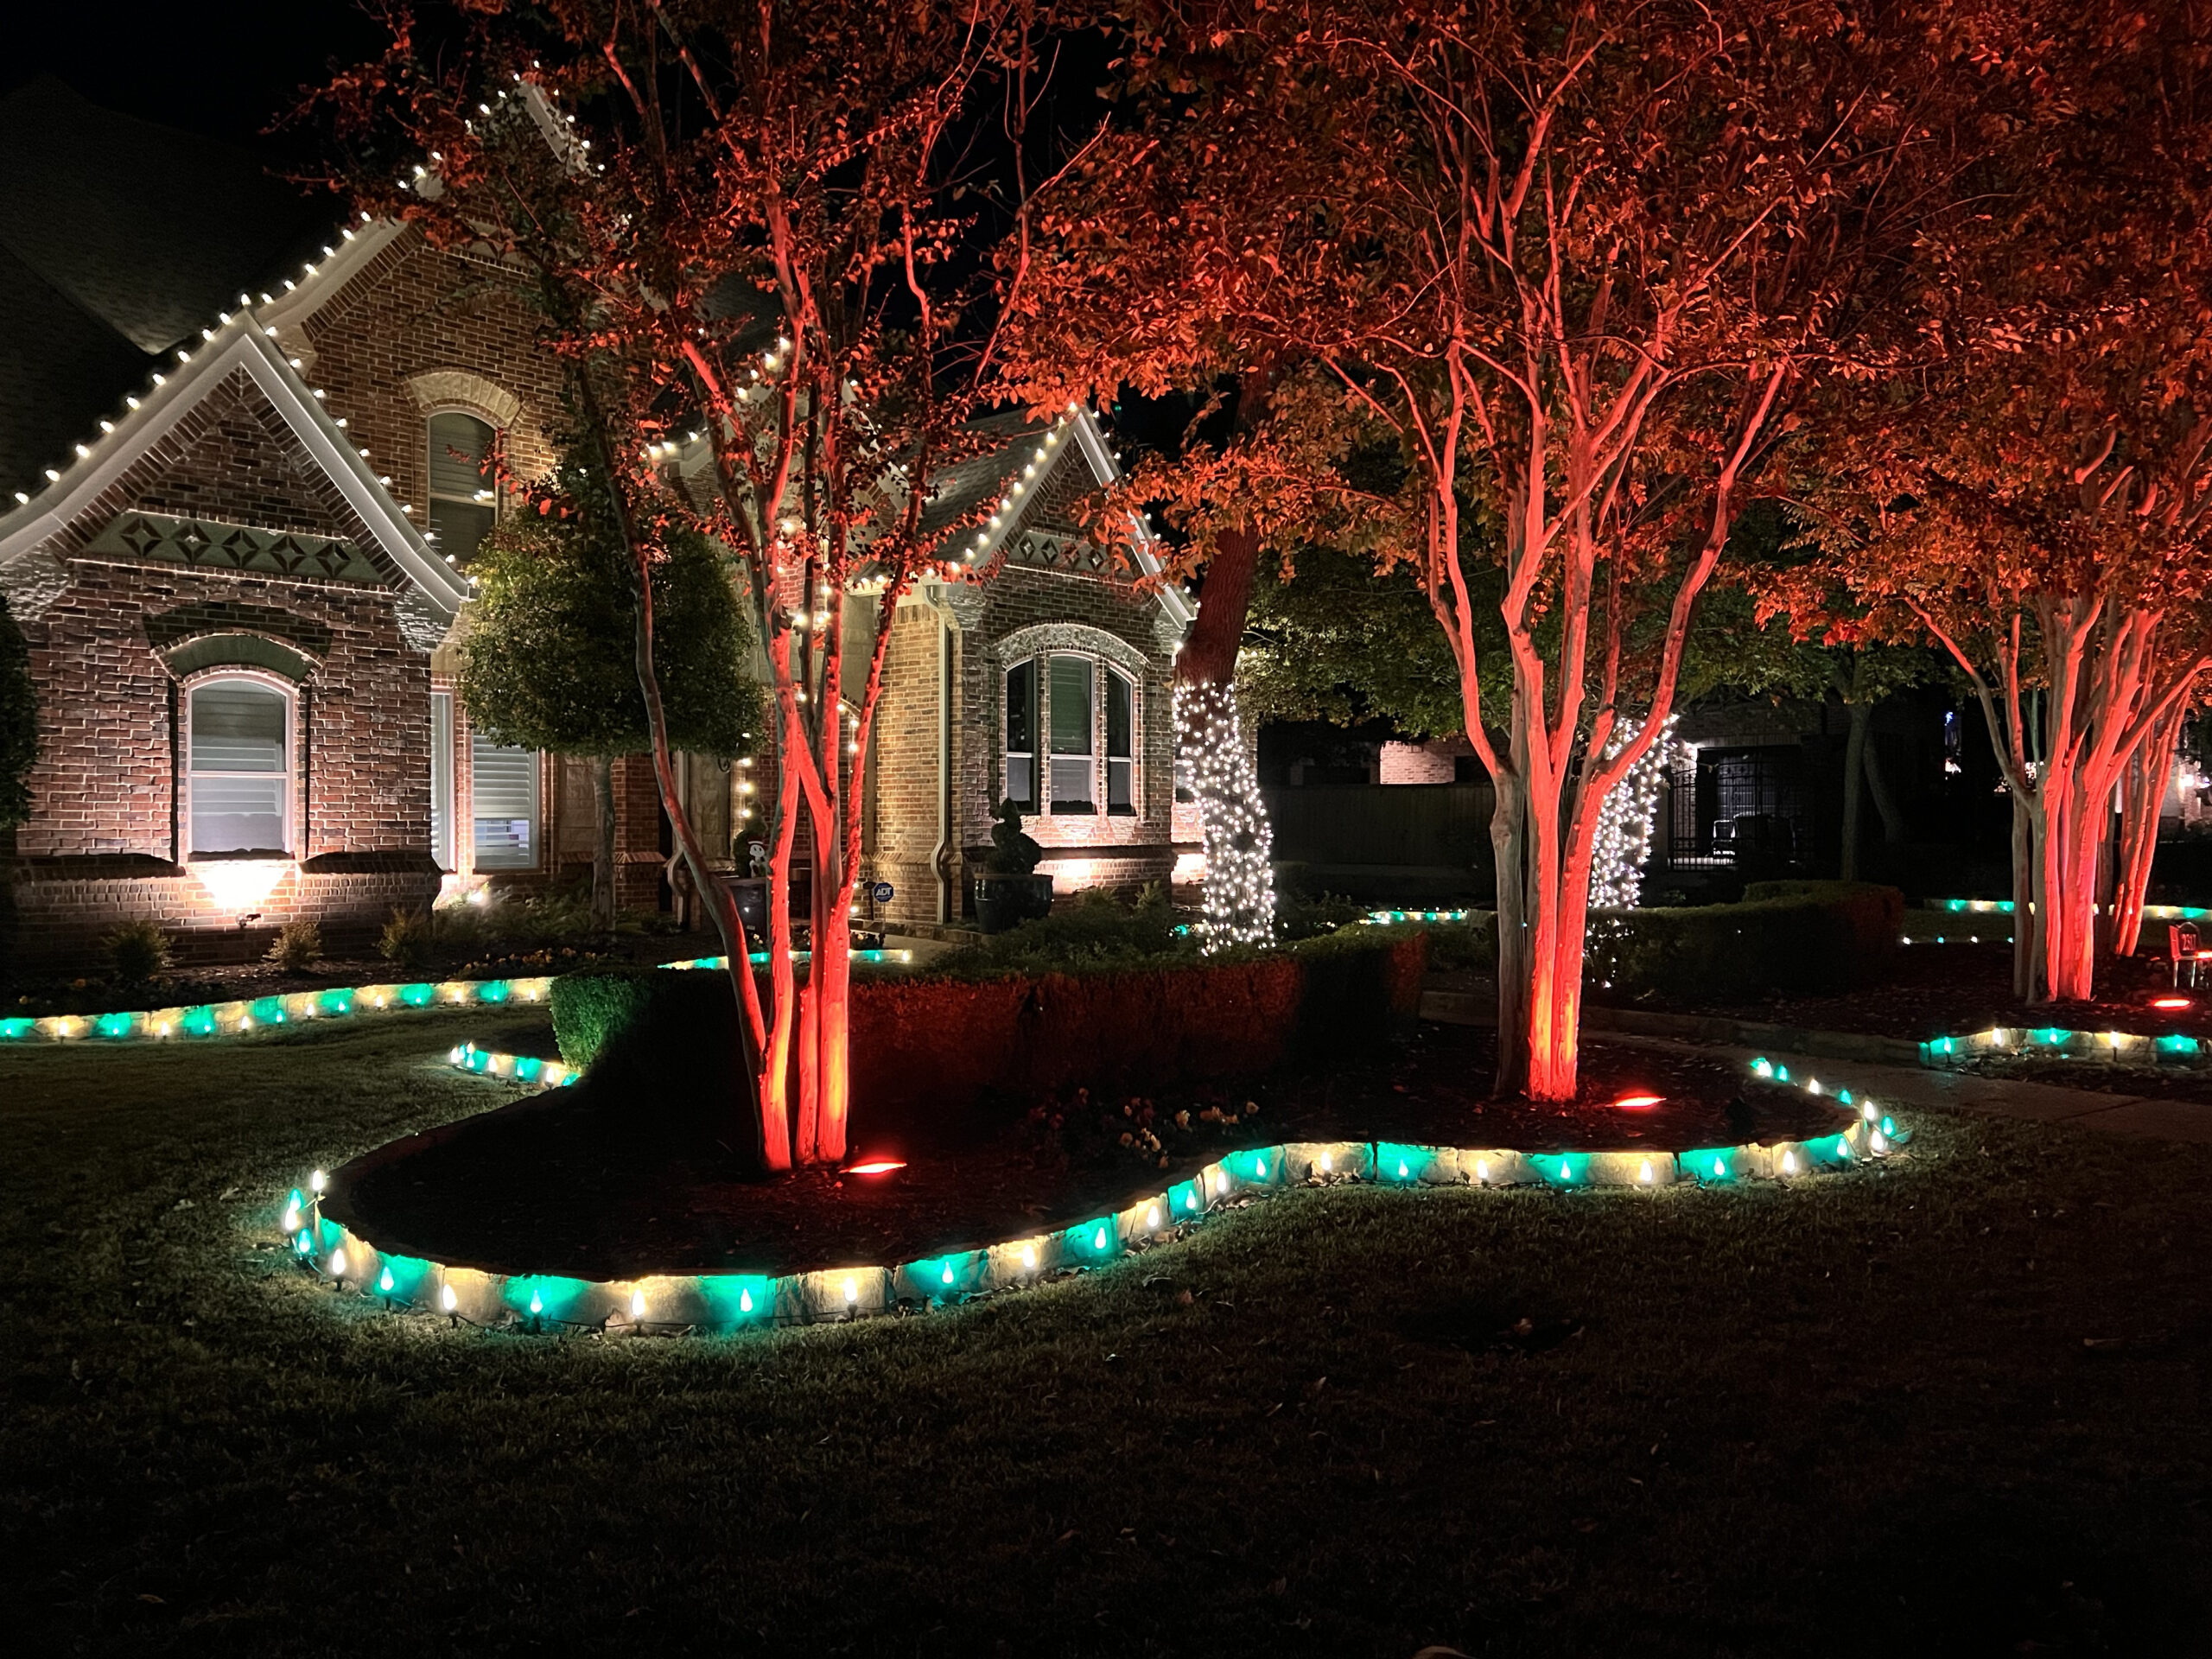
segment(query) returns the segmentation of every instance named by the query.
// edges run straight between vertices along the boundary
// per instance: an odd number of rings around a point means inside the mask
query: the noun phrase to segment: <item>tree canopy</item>
[[[504,743],[575,754],[615,755],[645,752],[652,743],[632,643],[636,619],[629,548],[594,503],[604,491],[582,467],[564,467],[538,503],[545,511],[513,513],[486,536],[468,569],[477,584],[459,687],[474,722]],[[672,746],[726,759],[755,751],[761,730],[762,694],[752,671],[753,639],[725,562],[706,537],[680,527],[665,532],[653,571],[655,653]]]

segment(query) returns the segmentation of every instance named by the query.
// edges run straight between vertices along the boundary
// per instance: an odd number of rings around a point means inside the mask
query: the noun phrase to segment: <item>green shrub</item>
[[[613,1036],[636,1025],[656,997],[681,995],[677,981],[695,978],[726,982],[727,976],[698,970],[664,970],[651,969],[607,969],[561,975],[552,982],[549,1001],[556,1039],[562,1057],[571,1065],[589,1065]]]
[[[1843,990],[1882,977],[1893,961],[1904,906],[1898,890],[1871,884],[1777,881],[1751,884],[1742,904],[1597,913],[1591,921],[1585,977],[1619,992],[1700,1001],[1749,997],[1764,993],[1821,994]]]
[[[1344,896],[1324,893],[1310,897],[1294,890],[1283,891],[1277,900],[1277,918],[1281,937],[1291,942],[1325,935],[1339,928],[1362,921],[1372,907]]]
[[[588,888],[544,892],[489,906],[484,913],[488,931],[500,943],[524,947],[555,946],[588,942],[599,935],[591,920]]]
[[[1425,952],[1421,929],[1356,928],[1287,950],[1164,957],[1084,965],[1081,970],[855,976],[850,1012],[854,1097],[870,1105],[957,1111],[988,1096],[1033,1102],[1038,1095],[1075,1086],[1148,1091],[1205,1079],[1259,1075],[1289,1059],[1323,1060],[1370,1049],[1388,1032],[1409,1023],[1417,1007]],[[646,969],[582,972],[556,978],[550,1001],[563,1058],[580,1066],[620,1052],[628,1066],[651,1071],[676,1065],[687,1050],[704,1049],[714,1064],[734,1032],[735,1001],[728,976],[715,971]]]
[[[1427,951],[1429,964],[1440,969],[1494,973],[1497,959],[1497,913],[1491,910],[1471,910],[1465,924],[1429,924]]]
[[[121,923],[105,937],[104,944],[112,973],[118,981],[129,985],[144,984],[166,972],[172,963],[173,948],[169,934],[153,920],[141,919]]]
[[[311,919],[300,918],[285,923],[271,944],[265,959],[290,973],[304,972],[325,953],[318,925]]]
[[[1294,1047],[1302,1055],[1325,1060],[1372,1053],[1381,1036],[1409,1029],[1417,1014],[1421,983],[1427,968],[1429,936],[1425,926],[1358,925],[1307,940],[1291,948],[1302,972]]]
[[[379,955],[402,969],[418,969],[428,961],[435,943],[431,918],[427,912],[394,907],[383,929],[377,945]]]
[[[1127,905],[1105,889],[1085,892],[1073,905],[1063,905],[1046,917],[1027,921],[986,942],[940,957],[931,970],[938,976],[968,977],[1009,973],[1082,970],[1112,964],[1131,964],[1161,957],[1197,957],[1196,938],[1175,933],[1176,918],[1164,890],[1154,885],[1147,888],[1135,905]]]

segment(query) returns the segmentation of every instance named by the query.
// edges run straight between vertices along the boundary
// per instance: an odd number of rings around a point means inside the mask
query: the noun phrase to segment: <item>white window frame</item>
[[[1144,808],[1144,689],[1142,677],[1111,657],[1094,649],[1038,645],[1005,664],[1001,671],[1001,781],[1006,784],[1007,760],[1024,756],[1011,747],[1009,725],[1013,707],[1009,683],[1014,672],[1027,664],[1032,671],[1035,700],[1033,737],[1036,748],[1027,755],[1033,767],[1033,794],[1021,810],[1034,816],[1077,817],[1142,817]],[[1086,810],[1056,810],[1052,786],[1052,767],[1056,761],[1084,758],[1053,755],[1051,740],[1051,661],[1058,657],[1081,658],[1091,666],[1091,694],[1090,702],[1091,795]],[[1128,687],[1130,705],[1129,804],[1124,809],[1110,805],[1111,766],[1116,759],[1108,754],[1109,677]]]
[[[186,844],[186,860],[236,858],[260,851],[288,858],[295,855],[298,833],[298,686],[279,676],[243,666],[213,668],[193,677],[180,686],[183,729],[180,748],[182,837]],[[281,751],[283,765],[279,773],[203,772],[194,765],[193,701],[199,692],[225,683],[244,683],[279,696],[284,709],[284,732]],[[282,846],[276,849],[203,852],[198,848],[194,786],[196,778],[245,777],[264,779],[273,775],[282,778],[279,792],[283,828]]]
[[[454,775],[454,694],[449,691],[433,691],[430,695],[430,856],[442,871],[453,872],[460,868],[456,856],[457,804]]]
[[[1103,785],[1098,810],[1101,817],[1141,817],[1141,798],[1139,789],[1142,742],[1141,687],[1137,677],[1127,672],[1107,658],[1099,658],[1098,721],[1101,779]],[[1128,699],[1128,754],[1118,759],[1111,753],[1111,695],[1115,684],[1127,689]],[[1112,804],[1113,767],[1118,763],[1128,767],[1128,804],[1118,807]]]

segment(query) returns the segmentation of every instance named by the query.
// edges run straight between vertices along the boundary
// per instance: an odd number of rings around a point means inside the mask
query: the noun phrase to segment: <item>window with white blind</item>
[[[1096,797],[1096,716],[1093,701],[1096,666],[1089,658],[1057,652],[1049,658],[1050,810],[1056,814],[1095,813],[1097,810]]]
[[[1028,813],[1137,815],[1135,755],[1140,713],[1135,682],[1102,658],[1075,652],[1051,652],[1013,664],[1004,673],[1004,796]]]
[[[491,470],[495,437],[494,428],[474,416],[456,411],[432,415],[428,423],[429,529],[436,550],[465,563],[472,555],[497,518],[497,499]]]
[[[441,870],[450,871],[455,869],[454,838],[454,748],[452,693],[431,694],[430,817],[432,858]]]
[[[284,853],[289,851],[292,697],[264,682],[243,679],[214,679],[194,686],[188,699],[188,761],[190,849],[194,855],[249,852]]]
[[[474,864],[478,870],[533,868],[537,866],[540,818],[540,758],[537,751],[503,747],[476,733],[472,741]]]

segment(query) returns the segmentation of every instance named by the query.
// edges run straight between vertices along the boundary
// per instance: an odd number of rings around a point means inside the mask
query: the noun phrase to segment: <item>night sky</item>
[[[296,101],[296,88],[323,79],[334,59],[353,62],[374,53],[384,35],[353,0],[193,0],[178,4],[57,5],[18,8],[10,20],[6,53],[0,56],[0,93],[45,73],[55,74],[96,104],[258,149],[271,147],[257,135]]]

